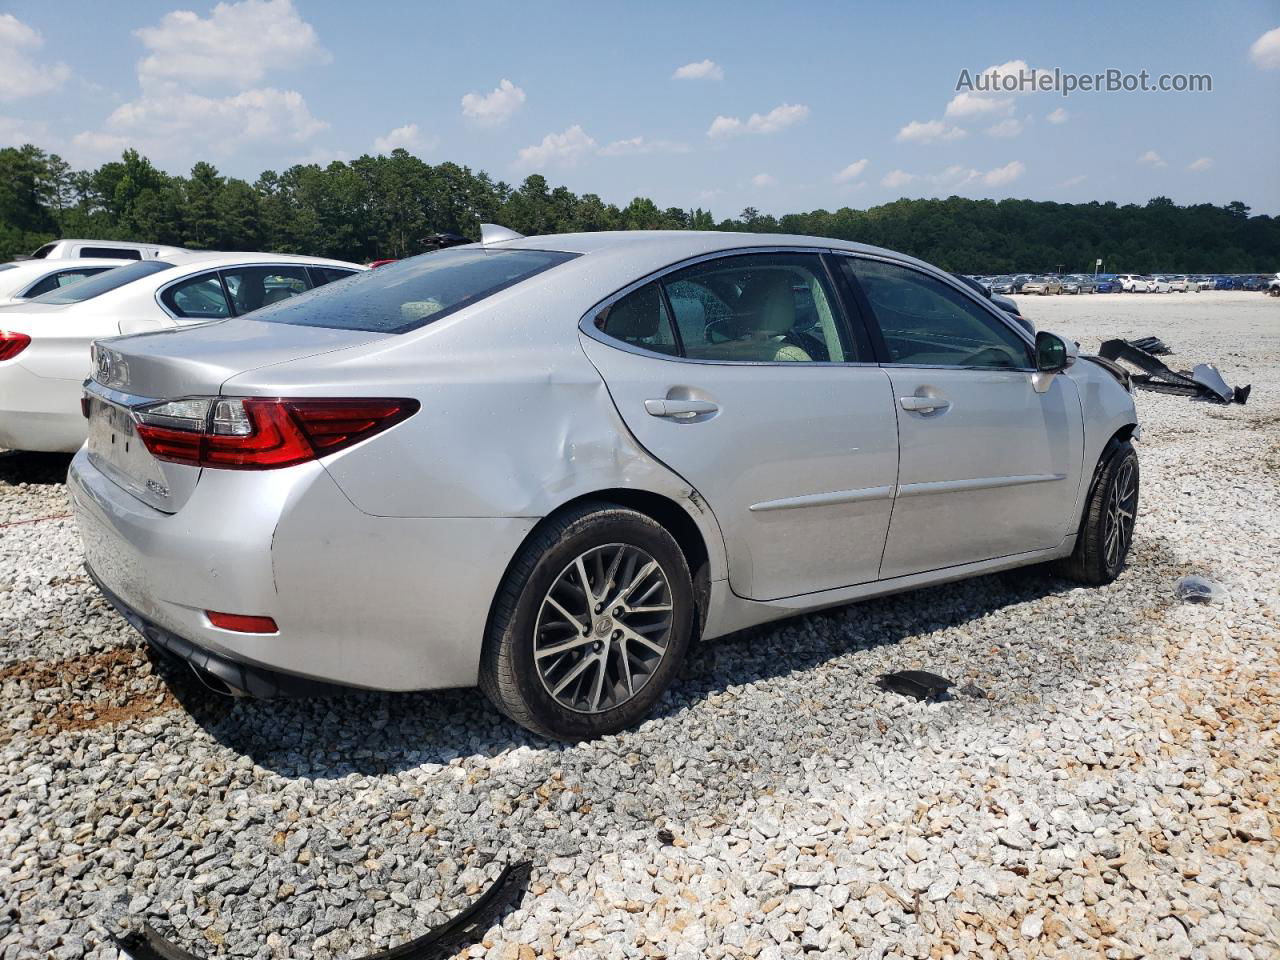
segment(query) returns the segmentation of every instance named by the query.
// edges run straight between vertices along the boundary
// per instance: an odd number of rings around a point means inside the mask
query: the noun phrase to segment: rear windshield
[[[29,302],[36,303],[68,304],[82,302],[119,288],[138,279],[172,268],[173,264],[160,260],[148,260],[128,264],[85,279],[70,286],[58,289],[34,298]]]
[[[340,283],[325,286],[254,312],[253,320],[362,331],[400,333],[416,329],[578,256],[570,253],[526,249],[504,250],[471,247],[447,249],[422,255],[358,274]]]

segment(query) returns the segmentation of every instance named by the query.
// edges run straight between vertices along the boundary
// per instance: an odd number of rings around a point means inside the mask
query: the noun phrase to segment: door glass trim
[[[608,336],[596,327],[595,320],[602,311],[624,297],[651,282],[657,281],[668,275],[698,264],[714,260],[750,255],[776,253],[817,255],[831,283],[829,267],[822,255],[831,251],[827,246],[764,246],[733,248],[700,255],[676,262],[645,275],[598,302],[583,315],[578,324],[581,333],[611,348],[653,359],[677,363],[738,367],[876,367],[881,365],[875,361],[812,361],[800,363],[793,361],[768,361],[720,360],[668,355],[646,350]],[[834,306],[837,314],[837,322],[848,336],[853,336],[838,284],[833,285],[836,294]],[[668,302],[664,284],[658,284],[663,293],[664,302]]]

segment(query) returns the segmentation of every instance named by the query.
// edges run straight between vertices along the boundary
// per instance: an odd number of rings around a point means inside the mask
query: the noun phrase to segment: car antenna
[[[499,225],[488,223],[481,223],[481,243],[486,246],[525,237],[524,235]]]

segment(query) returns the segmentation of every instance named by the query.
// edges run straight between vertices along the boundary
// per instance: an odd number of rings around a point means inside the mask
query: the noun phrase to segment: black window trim
[[[28,284],[22,292],[14,294],[15,298],[27,299],[32,297],[31,291],[37,286],[51,278],[57,278],[72,273],[77,273],[85,271],[91,271],[82,275],[81,280],[115,268],[111,267],[65,267],[47,273]],[[59,284],[46,293],[64,286]]]
[[[1028,358],[1034,363],[1035,351],[1034,337],[1026,330],[1003,314],[994,304],[979,296],[965,285],[940,271],[922,269],[917,265],[895,257],[844,250],[834,250],[834,254],[853,260],[868,260],[882,262],[938,280],[962,294],[1000,324],[1012,331],[1028,346]],[[869,325],[880,366],[904,369],[934,369],[983,371],[988,373],[997,371],[1036,373],[1035,365],[1024,367],[998,367],[975,365],[902,363],[890,359],[887,346],[879,322],[869,301],[857,280],[856,270],[843,273],[845,281],[864,315],[869,318]]]
[[[869,361],[766,361],[710,359],[664,354],[639,347],[608,335],[595,324],[599,314],[608,307],[648,284],[695,265],[714,260],[750,255],[776,253],[817,255],[835,294],[833,306],[836,322],[851,346],[862,343],[854,334],[853,323],[843,297],[839,278],[835,276],[824,254],[840,252],[824,246],[799,246],[773,245],[729,248],[680,260],[647,274],[599,301],[584,314],[578,324],[580,332],[604,345],[643,357],[678,363],[724,366],[851,367],[876,367],[881,365],[878,359]],[[658,283],[678,345],[683,354],[683,344],[664,284]]]

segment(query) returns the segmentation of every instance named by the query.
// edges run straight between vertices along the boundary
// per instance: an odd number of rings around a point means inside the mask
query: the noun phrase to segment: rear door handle
[[[922,413],[948,409],[951,405],[950,401],[942,398],[922,396],[905,396],[898,399],[903,410]]]
[[[691,417],[696,415],[714,413],[719,410],[718,405],[712,401],[700,400],[681,400],[665,399],[646,399],[644,403],[645,409],[651,416],[660,417]]]

